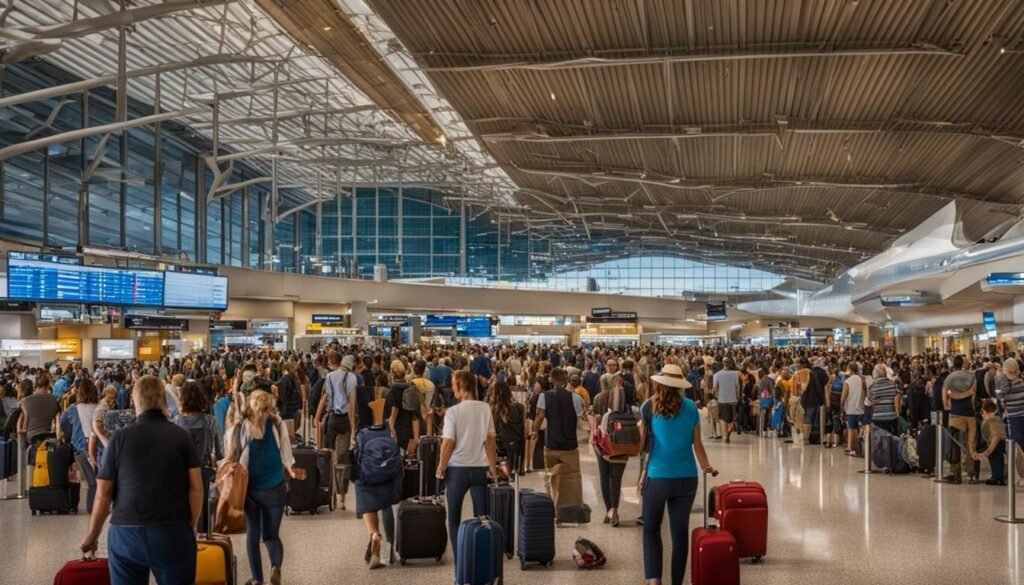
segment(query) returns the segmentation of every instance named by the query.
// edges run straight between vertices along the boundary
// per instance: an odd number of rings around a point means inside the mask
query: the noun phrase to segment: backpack
[[[583,538],[579,538],[575,541],[573,553],[573,558],[576,564],[579,569],[594,569],[605,566],[607,559],[602,550],[590,540]]]
[[[401,407],[404,410],[418,412],[422,403],[422,401],[419,390],[414,384],[403,383],[405,385],[402,392]]]
[[[610,410],[603,415],[600,427],[600,449],[604,455],[612,457],[619,456],[636,456],[640,453],[642,446],[638,420],[631,408],[625,405],[624,392],[617,392],[613,390],[612,403]]]
[[[280,400],[286,411],[293,412],[298,411],[302,406],[302,401],[299,387],[295,378],[289,375],[278,381]]]
[[[397,443],[391,436],[390,432],[385,425],[376,425],[359,430],[356,439],[356,458],[359,464],[354,468],[358,475],[357,479],[364,485],[380,485],[392,483],[403,474],[403,465],[402,456]]]

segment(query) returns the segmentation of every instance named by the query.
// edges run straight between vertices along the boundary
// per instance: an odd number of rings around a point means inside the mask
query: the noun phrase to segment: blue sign
[[[492,337],[491,326],[491,318],[484,316],[431,315],[427,315],[425,325],[428,328],[456,328],[456,337],[473,338],[487,338]]]
[[[998,272],[996,273],[991,273],[986,280],[987,284],[996,286],[1015,285],[1024,285],[1024,273],[1020,272],[1015,273],[1007,272]]]
[[[995,316],[993,312],[983,312],[983,317],[984,327],[986,331],[991,332],[996,331],[996,321]]]

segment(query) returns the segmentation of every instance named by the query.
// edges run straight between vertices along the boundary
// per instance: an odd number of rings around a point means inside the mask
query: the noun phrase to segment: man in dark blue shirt
[[[150,571],[160,585],[183,585],[194,583],[196,574],[196,545],[195,532],[202,509],[203,493],[199,458],[188,431],[171,423],[163,414],[166,399],[163,384],[155,376],[144,376],[135,385],[133,396],[138,417],[135,424],[117,431],[112,435],[97,479],[98,489],[89,529],[81,544],[82,553],[95,553],[101,531],[112,506],[111,525],[107,535],[111,585],[143,585],[149,582]]]

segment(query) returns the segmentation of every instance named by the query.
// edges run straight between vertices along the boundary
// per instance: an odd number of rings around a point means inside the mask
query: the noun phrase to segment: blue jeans
[[[1006,461],[1005,463],[1007,441],[1000,441],[998,445],[993,451],[989,458],[991,469],[991,479],[998,481],[1006,481]],[[1011,460],[1010,465],[1015,464]]]
[[[108,551],[111,585],[148,585],[151,571],[159,585],[191,585],[196,577],[197,546],[192,528],[186,524],[142,527],[111,525],[108,532]]]
[[[247,526],[247,537],[246,544],[250,568],[254,581],[264,581],[260,543],[260,538],[266,546],[271,566],[280,568],[283,560],[283,545],[279,537],[279,532],[287,499],[286,481],[273,488],[261,490],[249,488],[245,503],[245,511]]]
[[[457,553],[457,538],[465,496],[468,490],[472,499],[474,516],[479,516],[487,514],[488,507],[487,492],[487,467],[448,467],[445,476],[446,499],[448,518],[448,531],[454,560]]]
[[[669,514],[669,526],[672,543],[671,566],[671,585],[682,585],[689,551],[689,517],[695,498],[698,485],[698,478],[683,478],[671,479],[651,478],[647,480],[642,501],[644,576],[645,580],[662,579],[663,544],[661,534],[661,528],[666,506]]]

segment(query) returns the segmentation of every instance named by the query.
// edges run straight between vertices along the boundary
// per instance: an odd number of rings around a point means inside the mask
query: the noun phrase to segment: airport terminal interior
[[[1024,4],[1017,0],[0,0],[0,584],[314,585],[322,583],[499,585],[894,583],[1024,585],[1024,382],[1018,362],[1024,346]]]

